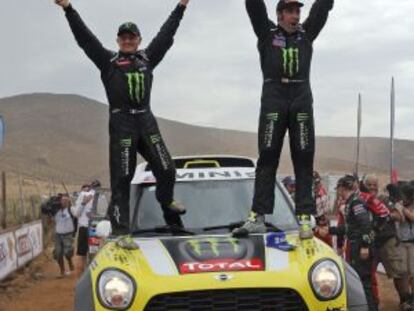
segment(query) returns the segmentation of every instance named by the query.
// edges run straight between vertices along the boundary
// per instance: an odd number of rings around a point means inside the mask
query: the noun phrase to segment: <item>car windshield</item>
[[[209,181],[187,182],[176,183],[175,190],[175,199],[181,202],[186,206],[187,212],[182,218],[185,228],[195,228],[199,229],[208,227],[221,226],[243,221],[247,218],[250,211],[253,194],[254,179],[246,179],[244,180]],[[155,197],[155,185],[145,185],[139,188],[139,194],[133,222],[132,230],[143,230],[163,226],[165,225],[161,209]],[[273,214],[266,216],[266,221],[281,230],[292,230],[297,228],[297,223],[288,200],[278,187],[275,188],[275,206]]]

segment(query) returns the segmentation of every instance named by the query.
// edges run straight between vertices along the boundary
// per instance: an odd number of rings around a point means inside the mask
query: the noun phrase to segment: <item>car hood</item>
[[[285,250],[267,245],[266,235],[252,235],[247,238],[237,239],[230,236],[212,236],[153,238],[135,238],[134,240],[140,251],[135,254],[136,260],[149,266],[154,274],[161,275],[193,274],[213,272],[248,271],[278,271],[289,270],[298,265],[305,269],[317,260],[324,257],[332,257],[333,253],[323,242],[313,239],[303,241],[299,240],[296,234],[292,234],[288,236],[288,243],[294,247],[290,250]]]
[[[342,310],[346,305],[346,295],[344,290],[337,299],[330,301],[319,301],[314,294],[309,281],[309,274],[312,267],[322,259],[335,260],[344,276],[343,264],[341,260],[328,245],[315,238],[307,240],[299,240],[297,233],[287,234],[287,241],[296,247],[288,252],[267,245],[268,235],[253,235],[244,239],[236,239],[228,235],[217,235],[182,237],[132,238],[137,247],[131,249],[120,247],[117,241],[108,242],[97,255],[90,266],[93,293],[97,293],[97,281],[102,273],[108,269],[114,269],[122,271],[131,277],[137,285],[137,296],[131,309],[141,310],[153,297],[170,293],[180,293],[210,290],[222,290],[254,288],[280,288],[291,289],[299,294],[306,302],[309,310]],[[96,298],[97,304],[100,299]]]

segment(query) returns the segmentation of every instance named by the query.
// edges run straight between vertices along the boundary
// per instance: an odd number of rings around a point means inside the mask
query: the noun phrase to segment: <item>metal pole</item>
[[[24,207],[23,190],[21,174],[19,172],[18,174],[18,178],[19,196],[20,204],[19,219],[19,223],[21,223],[24,221],[25,213]]]
[[[6,174],[3,170],[2,175],[2,207],[3,211],[2,224],[1,224],[3,229],[6,229],[7,227],[7,214],[6,195]]]
[[[394,157],[394,150],[395,146],[394,146],[395,124],[395,90],[394,77],[392,77],[391,88],[391,105],[390,118],[391,116],[390,125],[390,182],[395,184],[396,180],[396,175]]]
[[[357,126],[357,146],[356,165],[355,172],[357,176],[359,176],[359,172],[360,154],[361,132],[362,118],[362,98],[361,94],[358,95],[358,99]]]

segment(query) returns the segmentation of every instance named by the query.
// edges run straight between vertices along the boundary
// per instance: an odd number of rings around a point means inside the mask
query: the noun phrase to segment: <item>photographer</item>
[[[60,277],[64,277],[66,275],[70,275],[74,268],[72,260],[73,254],[73,237],[74,227],[73,218],[70,209],[72,203],[68,194],[60,194],[51,198],[42,205],[42,213],[54,218],[55,225],[54,248],[53,254],[54,258],[58,263],[60,270]],[[66,258],[70,271],[65,272],[64,257]]]

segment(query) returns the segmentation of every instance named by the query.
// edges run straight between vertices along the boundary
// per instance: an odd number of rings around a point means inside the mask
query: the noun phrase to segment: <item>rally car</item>
[[[166,226],[162,212],[155,198],[155,181],[148,163],[138,165],[131,187],[131,235],[127,237],[114,237],[102,247],[76,286],[75,311],[108,310],[161,311],[165,310],[230,311],[236,310],[255,311],[301,311],[368,310],[362,285],[356,273],[327,245],[318,239],[300,240],[298,236],[298,224],[294,215],[292,202],[285,190],[278,181],[275,190],[275,213],[267,217],[268,233],[235,238],[231,235],[231,231],[245,220],[250,209],[253,192],[255,165],[249,158],[224,156],[181,157],[176,159],[177,175],[175,198],[187,206],[187,213],[181,217],[185,228]]]

